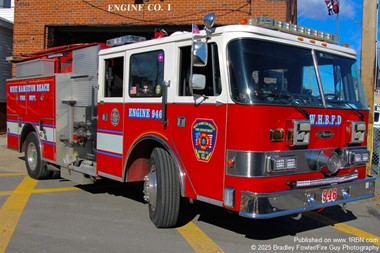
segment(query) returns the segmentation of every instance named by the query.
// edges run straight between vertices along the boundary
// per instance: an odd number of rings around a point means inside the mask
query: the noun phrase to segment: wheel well
[[[125,168],[124,179],[123,181],[127,182],[136,181],[140,181],[144,180],[144,176],[148,173],[149,169],[149,160],[153,149],[157,147],[165,148],[161,143],[155,140],[151,139],[147,139],[140,142],[135,146],[133,148],[132,152],[129,154],[127,163]]]
[[[25,141],[28,135],[32,132],[36,132],[36,130],[34,126],[30,124],[26,124],[23,128],[21,133],[20,138],[19,152],[21,152],[25,151]]]
[[[152,152],[154,148],[159,147],[169,152],[169,153],[173,158],[177,166],[179,179],[181,186],[181,193],[184,194],[185,177],[182,176],[181,170],[178,159],[175,155],[171,150],[168,145],[165,145],[165,143],[155,139],[146,139],[141,141],[136,145],[133,148],[127,159],[128,159],[127,163],[126,163],[123,181],[126,182],[139,181],[143,181],[145,176],[149,171],[149,160]]]

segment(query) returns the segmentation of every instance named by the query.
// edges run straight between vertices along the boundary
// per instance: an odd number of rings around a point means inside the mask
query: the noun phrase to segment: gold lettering
[[[150,4],[146,5],[146,7],[143,5],[145,4],[108,4],[107,7],[107,11],[112,12],[142,12],[144,11],[144,7],[147,11],[152,12],[157,12],[165,10],[165,6],[164,6],[160,4]],[[171,4],[168,4],[166,9],[167,11],[171,11]]]
[[[144,10],[143,9],[144,5],[142,4],[121,4],[120,11],[126,12],[125,11],[131,12],[136,11],[140,12]]]
[[[153,12],[153,11],[157,12],[162,10],[162,8],[160,4],[149,4],[148,7],[148,11]]]
[[[120,6],[120,10],[124,12],[125,10],[126,12],[127,6],[126,4],[125,4],[121,4]]]

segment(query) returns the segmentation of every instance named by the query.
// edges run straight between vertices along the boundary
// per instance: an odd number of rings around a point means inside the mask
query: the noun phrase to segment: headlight
[[[363,143],[365,139],[366,130],[366,126],[365,122],[359,121],[347,121],[346,134],[346,142],[349,144],[354,144]]]
[[[296,156],[269,156],[267,161],[267,169],[268,173],[272,173],[288,171],[296,170],[297,164]]]
[[[292,146],[305,146],[309,144],[311,126],[310,125],[310,121],[302,120],[289,120],[287,123],[287,145]]]
[[[349,150],[348,160],[349,164],[364,164],[368,162],[369,162],[369,151],[367,150],[351,150],[350,152]]]

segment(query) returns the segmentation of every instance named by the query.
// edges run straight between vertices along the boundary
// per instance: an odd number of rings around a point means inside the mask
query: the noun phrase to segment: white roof
[[[11,3],[11,8],[0,8],[0,18],[2,18],[12,23],[14,23],[14,0],[12,0]]]
[[[227,35],[242,37],[253,36],[258,38],[271,40],[290,45],[295,45],[300,47],[311,48],[327,52],[339,54],[348,57],[355,57],[356,53],[353,49],[329,43],[324,44],[321,40],[314,43],[310,42],[315,40],[307,39],[300,41],[298,38],[303,36],[297,35],[252,25],[226,25],[228,26],[217,27],[211,36],[216,36],[224,34],[226,37]],[[149,46],[180,41],[191,40],[193,34],[188,32],[182,33],[175,32],[172,36],[140,42],[110,48],[101,50],[100,55],[105,55],[109,53],[114,53]],[[205,31],[201,30],[199,34],[205,36]]]

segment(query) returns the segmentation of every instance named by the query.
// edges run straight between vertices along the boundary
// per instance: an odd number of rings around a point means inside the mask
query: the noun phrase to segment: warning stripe
[[[26,174],[24,173],[2,173],[1,172],[0,177],[4,177],[17,176],[26,176]]]
[[[209,237],[197,226],[192,222],[189,222],[189,223],[179,228],[177,228],[177,230],[184,238],[190,245],[194,250],[197,253],[220,253],[225,252]]]
[[[6,249],[16,227],[20,217],[33,190],[37,183],[37,181],[32,179],[29,177],[25,177],[21,183],[17,187],[10,195],[5,202],[0,210],[0,253],[4,253]]]
[[[0,196],[10,195],[0,210],[0,253],[4,253],[7,247],[23,211],[31,194],[38,193],[74,191],[81,190],[75,187],[52,188],[48,189],[34,189],[38,181],[37,181],[26,176],[13,192],[0,192]],[[211,252],[220,253],[225,252],[197,226],[192,222],[189,223],[177,229],[177,230],[189,244],[196,253],[206,253]],[[375,245],[380,246],[380,237],[378,236],[348,225],[340,223],[323,215],[316,213],[309,212],[304,214],[310,218],[322,223],[342,232],[362,238],[366,241],[370,242]],[[15,174],[7,174],[10,176],[22,175],[15,172]],[[0,175],[4,176],[5,174]]]
[[[346,224],[340,223],[332,219],[317,213],[313,212],[309,212],[304,215],[314,220],[323,223],[321,224],[329,225],[330,227],[342,232],[364,239],[367,242],[371,243],[375,245],[380,246],[380,237],[357,228],[350,226]]]

